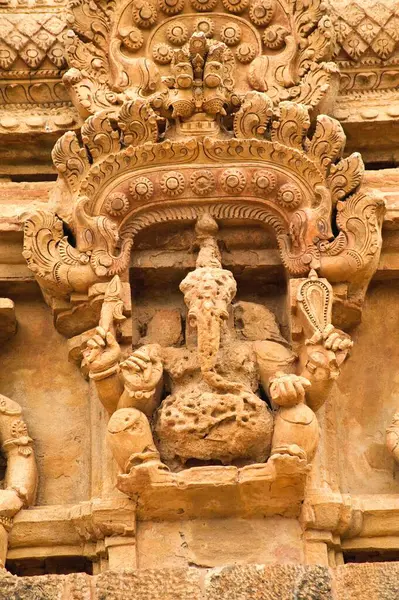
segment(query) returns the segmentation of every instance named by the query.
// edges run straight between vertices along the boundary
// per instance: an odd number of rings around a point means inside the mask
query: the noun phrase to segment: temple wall
[[[337,384],[337,392],[335,396],[339,450],[340,479],[343,492],[353,494],[399,494],[399,472],[396,464],[385,450],[385,433],[398,402],[398,360],[399,338],[399,314],[397,310],[399,299],[399,286],[397,281],[375,281],[370,287],[365,304],[361,323],[354,333],[355,344],[352,356],[352,364],[343,370],[342,378]]]

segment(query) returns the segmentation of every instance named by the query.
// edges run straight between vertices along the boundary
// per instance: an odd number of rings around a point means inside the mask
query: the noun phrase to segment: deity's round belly
[[[250,391],[223,394],[210,391],[191,390],[190,392],[182,391],[167,397],[159,408],[155,429],[158,438],[161,457],[167,461],[177,458],[184,462],[190,459],[209,461],[219,461],[225,464],[238,459],[249,459],[258,462],[264,462],[269,456],[273,425],[273,419],[265,402]]]

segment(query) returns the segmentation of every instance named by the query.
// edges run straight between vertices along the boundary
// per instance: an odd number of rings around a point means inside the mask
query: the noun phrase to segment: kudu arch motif
[[[329,63],[334,39],[325,6],[320,2],[280,2],[276,0],[227,1],[203,0],[152,3],[137,1],[106,3],[71,2],[71,20],[74,30],[68,52],[70,67],[65,79],[85,121],[81,129],[82,145],[75,133],[67,132],[56,144],[52,157],[59,174],[55,197],[60,215],[40,210],[26,220],[24,254],[54,312],[57,329],[70,336],[100,325],[84,352],[84,364],[111,416],[107,437],[122,472],[118,486],[128,494],[137,494],[145,479],[176,487],[186,471],[178,472],[191,460],[237,466],[237,481],[263,473],[266,479],[290,476],[302,480],[317,446],[318,426],[314,413],[322,404],[351,346],[349,337],[331,324],[335,284],[339,285],[342,308],[359,313],[366,290],[379,260],[384,202],[360,190],[364,166],[358,153],[342,159],[346,136],[338,122],[323,114],[311,121],[311,111],[320,104],[334,78],[334,65]],[[115,336],[124,294],[118,276],[126,274],[136,234],[156,223],[177,221],[196,226],[198,249],[197,266],[180,285],[188,309],[185,349],[145,346],[123,362]],[[258,223],[274,230],[282,261],[288,275],[292,311],[291,326],[297,359],[276,329],[271,339],[240,343],[231,325],[232,303],[237,285],[232,274],[223,268],[217,244],[218,229],[226,223]],[[159,407],[165,371],[172,383],[171,393]],[[269,396],[275,416],[256,393],[260,385]],[[72,246],[66,235],[67,226],[77,242]],[[264,471],[251,470],[250,462],[258,463]]]

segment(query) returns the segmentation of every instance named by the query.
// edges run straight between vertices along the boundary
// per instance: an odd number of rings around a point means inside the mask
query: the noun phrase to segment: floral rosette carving
[[[220,37],[223,42],[230,46],[234,46],[238,44],[241,38],[241,28],[236,23],[228,22],[220,28]]]
[[[249,16],[251,20],[254,24],[262,27],[268,25],[271,21],[275,13],[276,8],[276,4],[275,0],[256,0],[251,3],[249,10]]]
[[[241,170],[235,169],[228,169],[223,172],[221,179],[221,183],[222,187],[226,193],[230,193],[236,195],[240,194],[244,190],[246,183],[246,179],[244,175]]]
[[[256,54],[256,50],[255,50],[254,46],[248,43],[244,42],[238,46],[235,54],[238,61],[244,64],[251,63],[254,58]]]
[[[223,5],[227,11],[238,14],[243,12],[248,6],[249,2],[249,0],[222,0]]]
[[[134,0],[132,7],[132,16],[134,21],[139,27],[147,29],[151,27],[155,23],[157,19],[157,10],[155,6],[151,3],[145,0]]]
[[[122,216],[128,211],[129,207],[129,201],[127,197],[124,193],[120,192],[115,192],[110,194],[105,204],[105,208],[108,214],[118,217]]]
[[[211,11],[216,7],[217,1],[218,0],[190,0],[190,2],[192,6],[196,11],[205,12]]]
[[[173,49],[165,43],[161,43],[154,46],[152,51],[153,57],[156,63],[163,64],[167,64],[171,62],[173,57]]]
[[[194,193],[201,196],[206,195],[214,191],[216,183],[215,178],[212,172],[208,170],[200,170],[195,172],[191,175],[190,182],[190,187]]]
[[[286,39],[290,32],[284,27],[276,25],[277,26],[272,26],[266,29],[262,37],[263,42],[266,48],[273,50],[278,50],[283,48]]]
[[[169,15],[177,14],[178,13],[182,11],[184,7],[184,0],[159,0],[159,5],[161,10],[165,13]]]
[[[149,178],[145,177],[139,177],[134,179],[132,183],[130,184],[129,189],[131,195],[135,200],[139,200],[148,201],[152,197],[154,190],[153,184]]]
[[[281,206],[286,208],[291,211],[298,207],[301,202],[301,192],[299,188],[295,185],[287,183],[281,186],[278,192],[277,196],[277,200]]]
[[[184,176],[180,173],[176,171],[170,172],[162,176],[160,183],[161,188],[164,193],[169,196],[176,196],[181,195],[184,190],[185,186],[185,181]]]
[[[166,33],[169,42],[175,45],[182,45],[188,40],[189,34],[188,29],[184,23],[179,21],[175,21],[167,28]]]
[[[277,177],[272,171],[268,170],[260,170],[255,172],[252,178],[252,184],[254,189],[256,193],[263,195],[267,195],[275,189],[277,181]]]
[[[197,19],[195,22],[195,30],[204,33],[207,38],[211,38],[214,32],[215,26],[213,20],[209,18],[204,17]]]
[[[122,39],[124,45],[130,50],[134,52],[138,50],[143,46],[144,40],[142,32],[136,27],[132,27],[130,28],[125,28],[120,31],[120,35]]]

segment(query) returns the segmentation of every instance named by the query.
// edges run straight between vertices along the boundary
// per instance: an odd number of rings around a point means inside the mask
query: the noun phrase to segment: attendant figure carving
[[[23,418],[21,405],[0,393],[0,448],[6,460],[6,469],[0,492],[0,569],[5,567],[8,545],[8,536],[13,524],[13,519],[21,509],[31,506],[35,500],[37,484],[37,470],[32,439],[29,435],[27,426]],[[16,334],[17,329],[17,323],[14,304],[11,300],[0,298],[0,305],[0,335],[0,340],[3,341]]]

